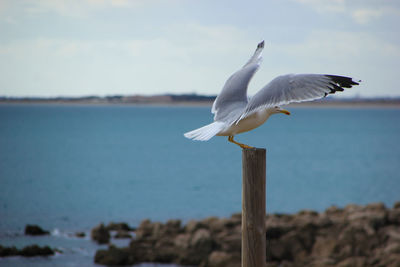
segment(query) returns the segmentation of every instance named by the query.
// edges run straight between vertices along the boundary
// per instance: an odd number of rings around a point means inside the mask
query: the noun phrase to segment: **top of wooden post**
[[[242,152],[249,151],[249,152],[252,151],[261,151],[259,152],[263,151],[267,151],[266,150],[265,148],[259,148],[255,147],[253,148],[245,148],[241,149],[244,151]]]

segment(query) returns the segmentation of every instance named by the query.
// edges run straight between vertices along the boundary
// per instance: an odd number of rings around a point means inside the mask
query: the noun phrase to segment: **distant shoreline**
[[[61,97],[5,97],[0,96],[0,104],[41,104],[64,105],[112,105],[135,106],[158,106],[199,107],[203,106],[207,107],[211,107],[217,95],[178,94],[165,94],[163,95],[152,95],[148,96],[142,95],[131,95],[127,96],[121,95],[103,96]],[[329,97],[321,99],[307,102],[290,104],[289,107],[299,107],[348,108],[356,107],[361,108],[369,107],[374,108],[380,108],[384,107],[389,108],[400,108],[400,97],[396,98],[342,98]]]
[[[156,102],[120,102],[98,101],[72,100],[64,101],[66,100],[22,100],[14,99],[10,100],[0,100],[0,105],[16,104],[21,105],[59,105],[82,106],[136,106],[140,107],[143,106],[166,107],[211,107],[214,101],[182,101],[162,102],[164,101]],[[316,101],[300,103],[293,103],[286,106],[289,108],[400,108],[400,100],[387,101],[377,100],[354,100],[350,101],[331,100],[327,101]]]

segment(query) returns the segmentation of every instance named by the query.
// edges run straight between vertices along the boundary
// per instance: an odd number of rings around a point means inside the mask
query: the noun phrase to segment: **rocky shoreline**
[[[320,266],[335,266],[339,267],[378,266],[400,267],[400,202],[396,202],[392,208],[387,208],[381,203],[373,203],[365,206],[349,205],[344,208],[331,207],[320,213],[305,210],[294,214],[268,214],[265,219],[267,248],[266,255],[268,267]],[[164,223],[147,220],[142,221],[137,229],[131,227],[125,223],[111,223],[107,225],[101,224],[93,228],[90,233],[91,240],[99,244],[108,244],[108,249],[98,249],[94,257],[94,263],[110,266],[121,265],[132,265],[146,262],[161,263],[172,263],[184,266],[215,267],[239,267],[241,263],[241,214],[235,214],[228,218],[211,217],[201,220],[192,220],[183,225],[180,220],[170,220]],[[50,256],[63,251],[45,246],[32,245],[19,249],[12,247],[5,247],[0,245],[0,257],[19,256],[27,257],[42,256]],[[35,225],[27,225],[23,234],[34,236],[49,235],[49,231],[44,230]],[[121,238],[129,239],[129,247],[118,247],[111,243]],[[87,235],[83,232],[78,232],[70,235],[81,239]]]
[[[296,266],[336,266],[341,267],[352,266],[400,266],[400,202],[396,202],[393,208],[386,208],[382,203],[375,203],[364,206],[349,205],[342,209],[335,207],[331,207],[324,212],[304,211],[292,215],[286,214],[272,214],[266,216],[267,265],[273,267],[283,266],[287,267]],[[146,262],[171,263],[188,266],[215,267],[239,267],[241,263],[241,214],[235,214],[228,218],[209,217],[203,220],[190,221],[184,226],[180,220],[171,220],[165,223],[155,222],[144,220],[137,229],[128,247],[120,248],[110,244],[107,250],[102,249],[97,251],[94,261],[99,264],[106,265],[131,265]],[[101,231],[109,234],[107,229],[103,226]],[[96,236],[97,232],[93,228],[92,237]]]
[[[45,246],[41,247],[37,245],[33,245],[27,246],[21,249],[17,249],[15,246],[9,247],[4,247],[0,244],[0,257],[20,256],[25,257],[46,256],[51,256],[55,254],[56,250],[51,249],[49,246]]]

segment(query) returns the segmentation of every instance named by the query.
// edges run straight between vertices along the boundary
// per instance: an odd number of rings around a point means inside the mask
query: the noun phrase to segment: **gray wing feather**
[[[288,74],[273,79],[270,83],[265,86],[252,97],[248,103],[244,112],[237,121],[237,122],[261,109],[288,104],[294,102],[300,102],[313,100],[325,97],[326,95],[335,93],[337,91],[342,91],[346,88],[350,88],[354,85],[358,85],[358,83],[353,81],[351,78],[341,76],[318,74]]]
[[[255,73],[258,69],[262,60],[260,56],[265,42],[261,42],[257,47],[256,51],[246,64],[239,70],[232,75],[230,77],[226,82],[221,92],[214,101],[211,112],[215,114],[214,121],[223,121],[229,124],[233,124],[242,114],[248,102],[247,91],[248,84]]]

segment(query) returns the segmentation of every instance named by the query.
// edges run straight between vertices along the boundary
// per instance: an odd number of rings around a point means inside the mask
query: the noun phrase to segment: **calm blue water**
[[[164,221],[171,218],[190,219],[211,216],[227,216],[241,210],[241,149],[220,136],[207,142],[194,142],[183,137],[183,133],[211,122],[212,118],[209,108],[197,107],[70,106],[44,105],[0,105],[0,244],[21,246],[34,243],[46,244],[64,249],[65,253],[49,259],[0,259],[0,265],[21,266],[76,266],[83,262],[90,267],[97,246],[88,240],[68,237],[76,231],[88,231],[100,222],[121,221],[136,225],[145,218]],[[323,210],[332,205],[343,206],[349,203],[363,204],[380,201],[389,206],[400,199],[400,109],[319,109],[291,108],[292,116],[275,115],[264,125],[254,131],[237,136],[237,140],[251,145],[267,148],[267,212],[296,212],[302,209]],[[46,238],[27,238],[22,235],[24,225],[36,224],[53,231],[53,235]]]

